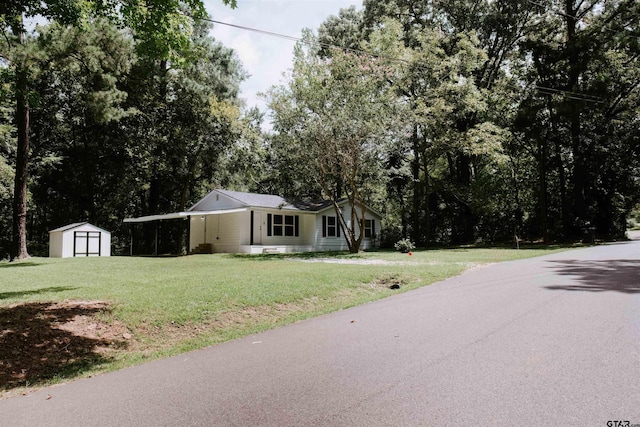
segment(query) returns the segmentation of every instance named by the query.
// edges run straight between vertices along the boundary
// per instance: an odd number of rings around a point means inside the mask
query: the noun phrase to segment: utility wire
[[[305,43],[303,38],[286,35],[250,27],[227,23],[211,19],[202,19],[206,21],[235,28],[258,33],[284,39],[286,40]],[[363,50],[352,48],[348,48],[335,45],[318,41],[318,45],[325,48],[334,48],[353,53],[362,54],[372,57],[391,60],[391,61],[401,63],[408,64],[408,61],[400,58],[381,55],[374,54]]]
[[[568,99],[586,102],[600,103],[604,105],[605,101],[602,98],[582,93],[567,91],[567,90],[551,88],[539,85],[534,86],[543,94],[552,95],[563,95]],[[202,20],[213,23],[231,27],[264,35],[280,38],[291,41],[305,43],[303,38],[291,36],[250,27],[233,24],[207,18],[203,18]],[[326,48],[334,48],[348,51],[352,53],[362,54],[376,58],[387,59],[397,63],[401,63],[406,65],[410,62],[401,58],[377,55],[360,49],[346,48],[328,43],[318,42],[319,45]],[[541,6],[540,4],[536,3],[531,0],[526,0],[531,3]]]
[[[568,14],[564,12],[535,1],[531,0],[527,0],[529,3],[537,6],[546,10],[548,8],[553,12],[561,16],[571,18],[575,20],[577,21],[575,22],[582,20],[583,18]]]

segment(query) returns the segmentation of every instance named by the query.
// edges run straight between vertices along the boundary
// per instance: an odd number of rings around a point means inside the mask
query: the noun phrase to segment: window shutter
[[[323,238],[326,237],[327,233],[327,217],[323,215],[322,218],[322,236]]]
[[[297,237],[299,236],[299,216],[297,215],[295,215],[294,220],[294,236]]]
[[[371,236],[374,240],[376,237],[375,225],[375,221],[373,218],[371,221],[371,232],[372,234]]]
[[[340,231],[341,227],[340,225],[340,221],[339,217],[336,217],[336,237],[340,237]]]
[[[267,236],[271,236],[272,234],[272,214],[268,213],[270,214],[267,214]]]

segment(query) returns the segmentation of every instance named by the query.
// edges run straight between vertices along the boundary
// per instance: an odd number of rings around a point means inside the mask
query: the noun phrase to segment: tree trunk
[[[15,116],[17,131],[17,150],[13,206],[13,228],[11,260],[19,260],[29,258],[27,247],[27,227],[26,223],[27,209],[27,189],[29,154],[29,123],[30,115],[28,99],[28,74],[23,63],[16,66],[16,109]],[[19,24],[13,30],[19,37],[19,41],[23,45],[25,36],[20,18]]]
[[[549,239],[547,217],[548,215],[547,198],[547,138],[546,136],[541,139],[539,146],[538,158],[539,182],[540,215],[540,222],[542,237],[545,244],[549,244]],[[549,106],[550,116],[551,114],[551,109]]]
[[[580,104],[576,102],[572,102],[570,108],[570,135],[573,160],[573,171],[572,175],[573,193],[573,215],[571,229],[567,230],[570,236],[574,237],[578,236],[580,231],[578,227],[583,226],[587,218],[585,190],[587,186],[587,177],[585,151],[581,139],[581,129]],[[576,35],[577,19],[574,15],[578,12],[573,7],[573,0],[566,0],[566,12],[565,19],[567,31],[567,44],[569,63],[569,73],[568,90],[572,92],[579,92],[580,67],[579,58],[579,48],[577,45]]]
[[[413,160],[411,164],[413,183],[412,181],[413,193],[412,227],[412,240],[420,247],[422,242],[421,229],[421,223],[420,218],[422,195],[420,181],[420,158],[421,156],[417,125],[413,125],[412,142],[412,148],[414,156]]]
[[[461,203],[461,212],[462,234],[461,238],[463,243],[473,243],[475,240],[475,227],[476,219],[472,207],[467,203]],[[472,175],[471,170],[471,159],[467,154],[460,153],[458,159],[458,171],[459,177],[458,184],[466,191],[470,191]]]

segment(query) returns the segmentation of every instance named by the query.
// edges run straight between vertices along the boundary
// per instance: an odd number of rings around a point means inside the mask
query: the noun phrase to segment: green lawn
[[[501,249],[456,249],[415,251],[411,255],[385,251],[356,254],[315,254],[250,256],[236,255],[205,255],[165,258],[122,257],[53,259],[36,258],[14,263],[0,262],[0,322],[4,323],[0,340],[5,342],[0,347],[0,392],[25,386],[46,384],[132,365],[148,359],[166,356],[217,343],[299,320],[364,303],[429,284],[457,274],[473,265],[539,256],[561,248],[523,250]],[[118,326],[118,336],[108,336],[114,343],[98,353],[96,340],[79,340],[70,332],[59,338],[59,325],[74,319],[74,315],[90,315],[98,324]],[[105,301],[109,305],[89,312],[77,308],[53,311],[50,302],[77,301]],[[28,364],[30,355],[48,360],[51,365],[46,371],[29,374],[21,364]],[[76,343],[78,350],[62,360],[50,361],[46,354],[58,353],[61,346],[68,354]],[[35,350],[51,347],[44,356]],[[400,290],[388,289],[391,284],[400,284]],[[12,345],[26,348],[10,349]]]

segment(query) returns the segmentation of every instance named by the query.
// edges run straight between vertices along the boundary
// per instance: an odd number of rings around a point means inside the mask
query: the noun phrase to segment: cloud
[[[251,75],[255,75],[256,72],[262,61],[261,56],[255,44],[255,42],[249,34],[242,34],[235,37],[226,45],[236,51],[245,68]]]
[[[330,15],[337,15],[340,9],[355,5],[362,8],[362,0],[238,0],[238,8],[232,9],[223,5],[221,0],[205,0],[205,6],[214,20],[236,25],[253,28],[295,37],[300,37],[303,28],[315,29]],[[292,41],[253,31],[228,26],[221,24],[215,24],[212,34],[217,40],[236,51],[246,70],[252,76],[241,85],[241,96],[246,102],[247,107],[256,106],[266,113],[266,103],[258,96],[258,92],[265,92],[273,85],[282,83],[282,74],[292,67],[294,45]]]

